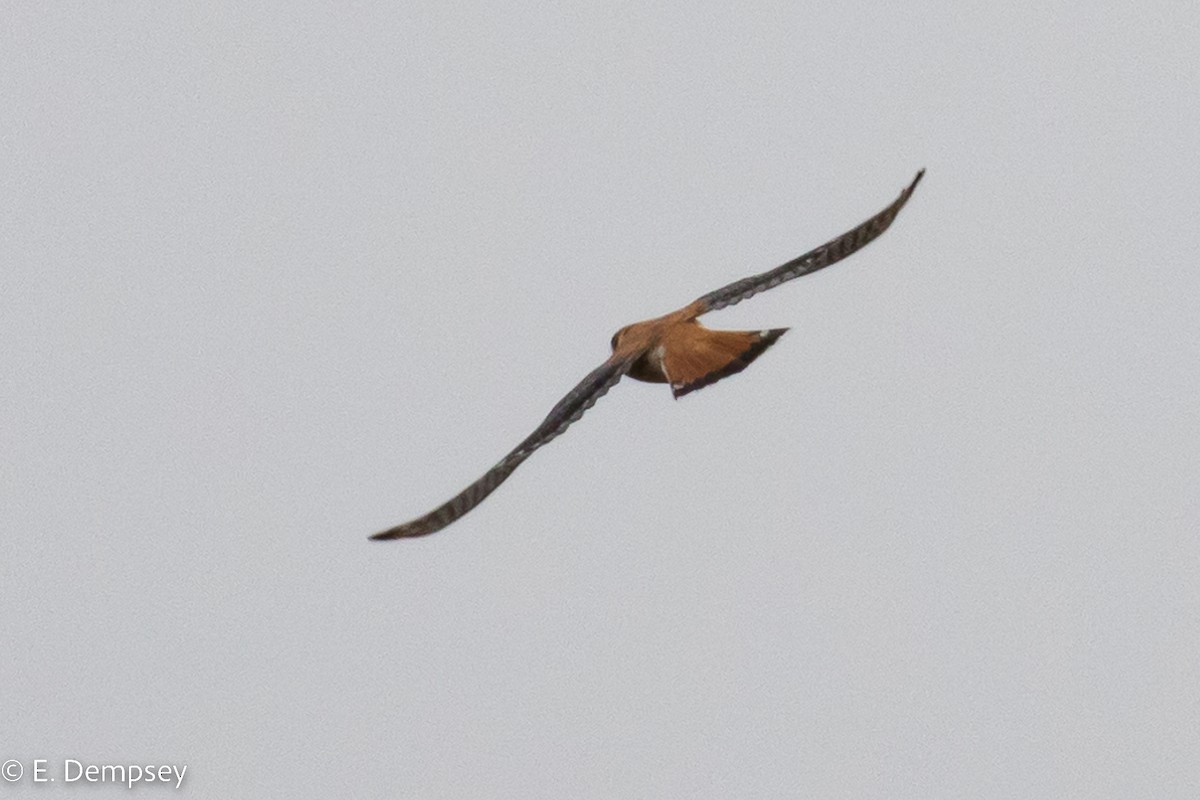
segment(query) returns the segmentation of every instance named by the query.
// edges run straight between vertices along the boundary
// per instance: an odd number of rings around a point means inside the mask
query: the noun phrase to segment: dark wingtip
[[[441,529],[440,526],[431,526],[427,524],[421,524],[424,520],[419,520],[412,523],[407,523],[372,535],[367,538],[373,541],[383,541],[404,538],[413,538],[427,535]]]

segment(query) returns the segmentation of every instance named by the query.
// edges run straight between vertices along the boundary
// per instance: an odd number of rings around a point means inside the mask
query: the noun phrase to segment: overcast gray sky
[[[982,798],[1193,798],[1200,794],[1200,214],[1200,13],[1194,3],[511,4],[504,8],[433,3],[117,4],[5,3],[0,31],[0,621],[0,756],[27,769],[5,796],[125,796],[124,789],[31,784],[31,761],[188,765],[182,794],[198,797],[603,798],[713,797]],[[427,511],[474,479],[532,430],[563,393],[606,356],[613,331],[808,250],[884,207],[922,166],[929,174],[890,231],[852,259],[705,319],[713,328],[793,328],[747,372],[675,402],[665,387],[626,381],[463,521],[426,540],[372,543],[365,536]]]

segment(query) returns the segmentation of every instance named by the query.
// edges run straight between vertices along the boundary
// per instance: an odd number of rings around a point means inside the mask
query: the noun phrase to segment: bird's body
[[[421,517],[370,537],[374,539],[406,538],[427,535],[445,527],[475,507],[536,450],[559,435],[625,375],[641,381],[669,384],[676,398],[742,371],[785,332],[786,328],[750,332],[710,330],[699,323],[698,316],[734,304],[754,294],[835,263],[863,247],[884,232],[907,201],[923,175],[923,169],[893,203],[852,230],[803,255],[765,273],[742,279],[705,295],[672,313],[623,327],[612,337],[612,354],[555,406],[534,432],[488,472],[449,501]]]

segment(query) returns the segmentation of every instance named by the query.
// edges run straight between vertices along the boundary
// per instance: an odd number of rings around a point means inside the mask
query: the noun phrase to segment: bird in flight
[[[895,201],[860,225],[803,255],[766,272],[740,280],[704,295],[676,312],[623,327],[611,339],[612,354],[556,404],[538,428],[480,478],[445,503],[425,515],[369,537],[376,540],[419,537],[439,531],[468,513],[487,497],[529,456],[563,432],[625,375],[646,382],[668,384],[677,398],[742,371],[789,329],[785,328],[746,332],[709,330],[696,321],[700,315],[738,303],[757,293],[836,263],[870,243],[888,228],[908,200],[925,172],[921,170]]]

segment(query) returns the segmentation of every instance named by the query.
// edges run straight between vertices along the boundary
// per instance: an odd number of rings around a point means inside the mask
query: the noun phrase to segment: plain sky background
[[[1200,12],[1194,2],[728,4],[16,3],[3,5],[0,58],[0,759],[189,765],[184,794],[193,797],[604,798],[1196,798],[1200,792]],[[563,393],[606,356],[613,331],[804,252],[883,208],[922,166],[929,174],[890,231],[851,260],[704,319],[711,327],[793,329],[746,372],[675,403],[665,387],[625,381],[463,521],[426,540],[374,543],[366,535],[423,513],[473,480],[533,429]],[[3,796],[126,796],[123,789],[35,788],[25,778]]]

